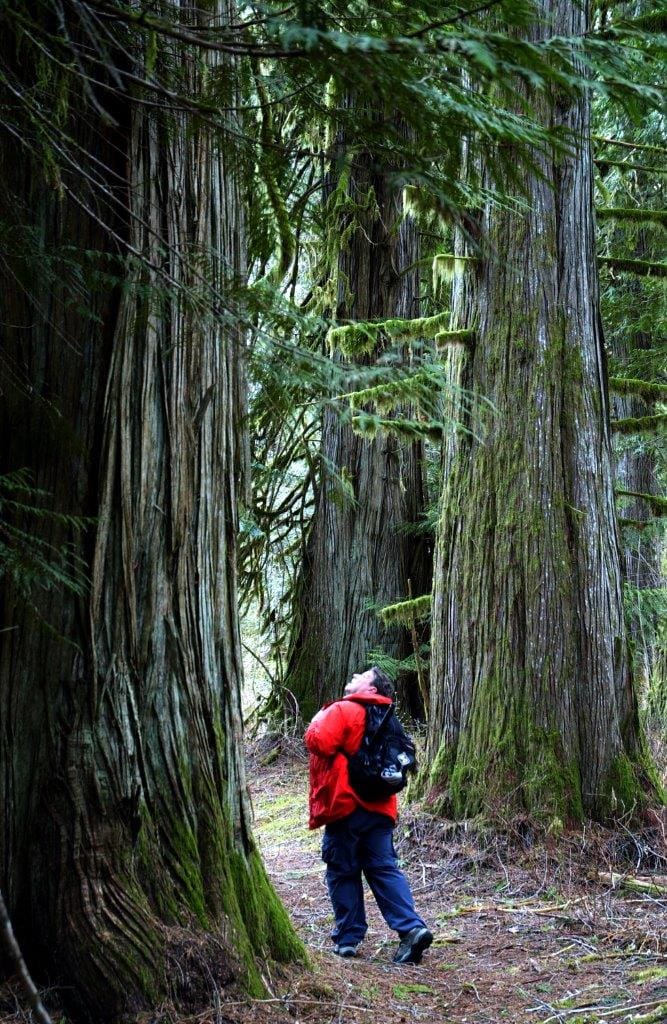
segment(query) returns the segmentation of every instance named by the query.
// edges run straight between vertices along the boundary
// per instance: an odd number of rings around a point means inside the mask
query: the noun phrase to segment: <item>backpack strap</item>
[[[379,725],[371,737],[374,740],[381,736],[386,731],[389,721],[391,718],[394,711],[394,706],[392,702],[388,707]]]

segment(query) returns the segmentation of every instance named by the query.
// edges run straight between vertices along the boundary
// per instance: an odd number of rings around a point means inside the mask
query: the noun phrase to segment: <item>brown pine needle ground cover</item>
[[[527,823],[513,822],[506,838],[488,836],[429,816],[417,807],[404,808],[396,833],[398,855],[411,882],[417,906],[433,930],[436,940],[418,968],[391,964],[396,941],[367,893],[368,933],[357,960],[342,960],[332,955],[329,934],[332,922],[319,852],[322,833],[307,830],[307,763],[297,743],[278,753],[259,744],[250,760],[256,831],[270,875],[313,959],[313,974],[293,970],[273,978],[276,1003],[255,1005],[255,1016],[226,1014],[238,1022],[299,1020],[305,1024],[367,1024],[372,1021],[483,1024],[507,1021],[523,1024],[667,1021],[667,865],[664,842],[655,835],[640,837],[626,831],[589,830],[535,845]],[[663,888],[625,889],[622,881],[637,879],[664,882]]]
[[[598,828],[537,843],[528,822],[513,821],[503,836],[432,818],[417,806],[404,807],[396,833],[396,845],[419,909],[436,936],[420,967],[394,965],[390,961],[397,942],[378,913],[370,892],[367,901],[369,932],[356,960],[340,960],[330,952],[331,915],[320,854],[321,834],[307,829],[307,761],[299,741],[255,743],[249,765],[257,837],[270,875],[308,949],[313,969],[274,966],[265,978],[270,996],[252,1001],[212,977],[209,1008],[189,1016],[176,1015],[170,1006],[136,1018],[137,1024],[427,1024],[631,1024],[667,1023],[667,865],[663,826],[641,836],[620,827],[615,833]],[[30,1021],[21,989],[14,980],[0,988],[0,1023]],[[43,994],[55,1024],[66,1024],[57,1008],[57,992]]]

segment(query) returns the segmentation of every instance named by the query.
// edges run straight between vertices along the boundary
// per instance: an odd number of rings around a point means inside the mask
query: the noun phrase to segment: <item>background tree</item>
[[[406,630],[383,626],[376,607],[397,601],[413,585],[419,593],[429,588],[428,552],[405,528],[418,521],[424,507],[423,446],[418,439],[407,445],[388,432],[372,439],[360,435],[339,408],[329,407],[324,410],[315,506],[297,590],[295,623],[284,685],[295,697],[306,719],[324,702],[335,698],[352,673],[367,664],[372,652],[381,646],[391,656],[402,659],[409,651]],[[370,152],[349,159],[327,200],[331,236],[344,240],[332,269],[338,321],[383,321],[389,318],[412,318],[417,312],[419,282],[416,225],[402,214],[400,193],[392,186],[388,168],[379,167]],[[383,344],[371,345],[370,360],[382,360]],[[361,356],[354,347],[346,355]],[[369,347],[367,334],[361,347]]]
[[[597,217],[600,226],[598,247],[601,254],[601,309],[610,356],[610,380],[616,461],[616,489],[622,539],[625,603],[632,644],[633,664],[643,705],[648,705],[656,724],[663,720],[666,701],[664,642],[661,626],[667,616],[663,561],[665,550],[665,489],[667,460],[666,427],[661,415],[667,402],[667,357],[660,342],[665,320],[664,280],[660,279],[665,220],[662,197],[665,170],[658,162],[665,157],[664,132],[657,110],[636,125],[616,104],[595,103],[595,129]],[[655,81],[655,69],[649,64],[644,73]]]
[[[639,806],[651,792],[650,772],[641,741],[623,616],[619,546],[615,514],[605,357],[599,317],[589,133],[590,97],[561,85],[554,98],[518,83],[517,92],[543,123],[566,130],[568,148],[536,150],[533,166],[522,166],[515,180],[506,178],[501,191],[516,200],[516,208],[485,207],[481,220],[481,244],[464,250],[476,260],[466,286],[457,290],[454,325],[475,330],[463,360],[462,381],[495,404],[482,435],[460,434],[444,489],[434,582],[431,720],[428,741],[430,791],[460,816],[507,806],[557,818],[607,815]],[[580,5],[540,3],[528,39],[582,35],[590,28]]]

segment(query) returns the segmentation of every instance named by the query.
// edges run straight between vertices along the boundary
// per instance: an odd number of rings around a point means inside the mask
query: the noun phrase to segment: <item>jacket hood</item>
[[[376,692],[361,692],[349,695],[344,695],[340,700],[351,701],[363,704],[374,704],[389,705],[393,703],[392,698],[380,694]]]

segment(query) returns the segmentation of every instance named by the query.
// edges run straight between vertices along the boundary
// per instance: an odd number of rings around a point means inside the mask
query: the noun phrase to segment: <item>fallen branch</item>
[[[629,1005],[609,1007],[604,1004],[583,1004],[573,1007],[559,1009],[554,1005],[554,1014],[540,1023],[547,1024],[552,1021],[584,1012],[597,1014],[596,1019],[618,1016],[639,1009],[654,1008],[650,1014],[634,1015],[628,1019],[628,1024],[651,1024],[665,1020],[664,1014],[667,1004],[662,1000],[653,1000]],[[543,1006],[529,1007],[527,1012],[536,1012],[543,1009]]]
[[[667,876],[653,876],[649,877],[629,876],[613,872],[598,872],[598,880],[604,884],[611,885],[612,889],[623,888],[635,892],[667,897]]]
[[[37,989],[30,975],[15,937],[12,926],[2,892],[0,892],[0,926],[3,945],[11,961],[14,965],[21,983],[26,993],[29,1005],[37,1024],[52,1024],[51,1019],[42,1003]]]

